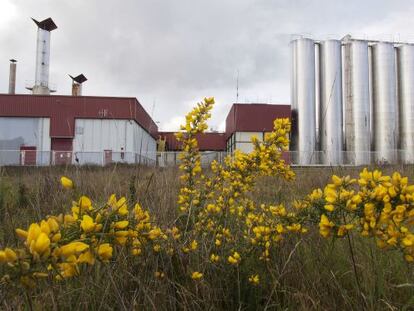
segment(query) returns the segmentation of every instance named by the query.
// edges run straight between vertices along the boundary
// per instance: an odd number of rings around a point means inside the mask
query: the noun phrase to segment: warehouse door
[[[104,165],[107,165],[112,163],[112,150],[104,150]]]
[[[20,149],[20,164],[23,165],[28,165],[32,166],[36,165],[36,156],[37,152],[36,150],[36,146],[21,146]]]
[[[72,138],[52,138],[51,141],[51,148],[53,152],[53,156],[54,164],[57,165],[67,165],[72,163],[72,149],[73,151],[72,142]]]

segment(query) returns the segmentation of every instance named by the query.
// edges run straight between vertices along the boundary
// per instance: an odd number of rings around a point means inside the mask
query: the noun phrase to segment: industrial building
[[[274,127],[274,120],[277,118],[291,118],[291,112],[290,105],[260,104],[245,104],[235,103],[232,106],[226,120],[226,129],[225,133],[226,137],[226,149],[228,152],[232,152],[237,149],[244,152],[251,152],[253,149],[253,145],[251,142],[251,137],[256,136],[259,140],[263,140],[265,134],[272,131]]]
[[[135,98],[95,97],[81,96],[7,95],[3,94],[0,98],[0,150],[2,150],[2,164],[17,165],[76,164],[108,164],[112,162],[139,163],[148,163],[155,162],[156,156],[156,141],[158,129],[155,123]]]
[[[291,96],[293,129],[291,150],[294,156],[293,162],[302,165],[320,164],[327,165],[364,165],[372,163],[414,163],[414,44],[399,42],[385,42],[355,39],[347,36],[340,40],[329,40],[317,41],[307,38],[299,38],[291,42],[292,63],[291,82]]]
[[[259,140],[263,140],[265,134],[272,131],[274,126],[274,120],[277,118],[290,118],[290,105],[281,105],[257,103],[258,104],[248,103],[234,103],[231,108],[227,116],[225,132],[208,132],[197,135],[198,147],[201,152],[201,159],[202,165],[206,165],[213,160],[221,161],[226,154],[230,154],[237,149],[243,152],[250,152],[254,149],[251,140],[251,136],[256,136]],[[161,145],[160,152],[167,151],[159,155],[159,159],[160,165],[166,165],[178,163],[178,152],[182,150],[181,144],[177,141],[173,132],[159,132],[159,145]]]
[[[251,142],[251,137],[254,136],[261,140],[263,140],[265,134],[271,132],[274,127],[274,120],[278,118],[290,118],[291,114],[289,105],[266,104],[260,103],[234,103],[231,107],[226,119],[226,123],[225,132],[207,132],[197,135],[198,147],[200,151],[204,152],[215,151],[231,153],[237,149],[243,152],[251,152],[253,149],[253,145]],[[181,144],[177,141],[173,132],[158,132],[159,138],[165,146],[161,149],[164,151],[178,151],[182,150]]]

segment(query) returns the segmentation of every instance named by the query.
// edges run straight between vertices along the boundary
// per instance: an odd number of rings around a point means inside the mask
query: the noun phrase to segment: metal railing
[[[155,152],[142,154],[131,152],[114,151],[108,150],[97,152],[54,151],[23,150],[0,150],[0,166],[38,166],[61,165],[94,165],[103,166],[118,163],[165,167],[175,167],[179,165],[181,161],[179,156],[180,152]],[[331,154],[320,151],[307,152],[285,151],[282,156],[287,163],[293,166],[360,166],[374,164],[382,165],[389,164],[414,164],[414,150],[390,150],[392,151],[370,152],[353,152],[347,151]],[[204,151],[200,153],[202,166],[207,167],[214,160],[222,163],[225,157],[231,153],[216,151]]]

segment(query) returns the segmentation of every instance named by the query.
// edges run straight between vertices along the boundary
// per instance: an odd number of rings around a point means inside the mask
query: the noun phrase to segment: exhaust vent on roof
[[[69,76],[72,80],[72,96],[82,96],[82,84],[88,79],[82,74],[79,75],[75,77],[74,77],[70,75]]]

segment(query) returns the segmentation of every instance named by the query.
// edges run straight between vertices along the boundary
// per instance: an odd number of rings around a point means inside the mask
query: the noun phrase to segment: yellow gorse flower
[[[228,257],[228,262],[233,265],[238,265],[240,263],[241,259],[241,257],[239,253],[238,252],[234,252],[233,254]]]
[[[62,187],[66,189],[72,189],[74,186],[73,182],[72,181],[72,180],[64,176],[62,176],[60,180]]]
[[[191,278],[194,280],[199,280],[203,277],[203,273],[195,271],[195,273],[194,271],[191,275]]]
[[[82,229],[85,233],[88,233],[94,231],[96,227],[96,223],[95,223],[93,218],[88,215],[84,215],[83,217],[80,225]]]
[[[112,257],[113,252],[113,248],[111,247],[109,243],[105,243],[100,245],[99,244],[98,250],[97,252],[99,256],[102,260],[107,261],[111,259]]]
[[[258,285],[260,283],[260,279],[258,274],[254,274],[256,275],[251,275],[248,279],[250,283],[254,285]]]

